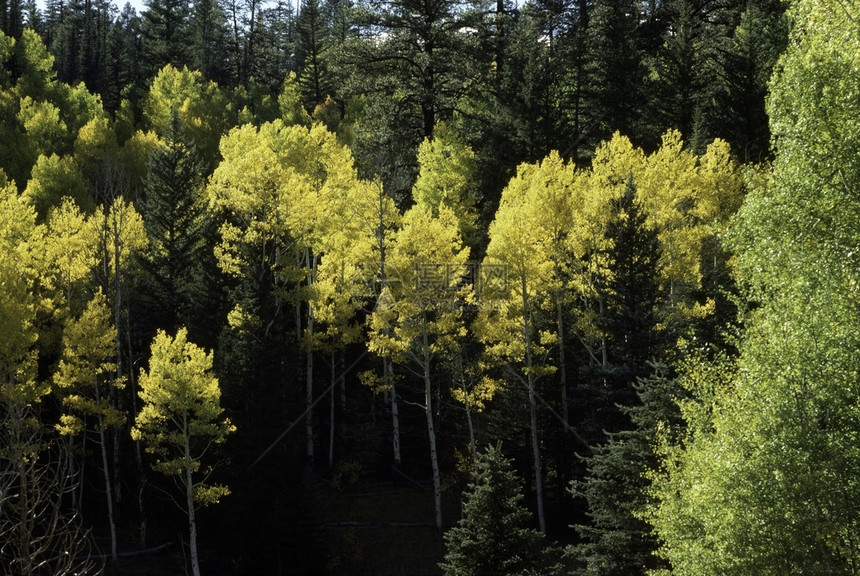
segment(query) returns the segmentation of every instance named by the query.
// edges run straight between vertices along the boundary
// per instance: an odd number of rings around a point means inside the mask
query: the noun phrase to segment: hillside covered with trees
[[[0,0],[0,568],[9,576],[96,574],[652,575],[839,575],[859,572],[860,330],[860,195],[860,4],[855,0],[470,1],[436,0],[148,0],[142,13],[101,0]]]

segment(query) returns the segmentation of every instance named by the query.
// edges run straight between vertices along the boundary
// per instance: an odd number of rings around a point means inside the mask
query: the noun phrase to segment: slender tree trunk
[[[523,330],[523,335],[525,346],[527,377],[533,455],[538,519],[540,532],[546,533],[546,526],[544,510],[542,473],[537,421],[535,379],[533,371],[533,358],[532,347],[531,322],[527,296],[527,292],[525,276],[523,274],[522,278]]]
[[[340,409],[343,414],[346,410],[347,404],[345,378],[343,375],[345,366],[344,358],[344,354],[342,351],[338,360],[339,364],[341,377],[339,381],[340,385],[339,387],[340,391]]]
[[[314,336],[315,321],[312,301],[308,300],[308,319],[307,330],[305,338],[306,360],[306,401],[307,405],[306,426],[306,449],[308,465],[312,467],[315,456],[314,449],[313,412],[312,406],[314,401],[313,392]],[[306,261],[310,270],[310,275],[308,279],[308,286],[311,287],[315,279],[317,256],[308,250],[306,253]]]
[[[331,355],[331,377],[330,400],[330,423],[329,438],[328,461],[329,468],[333,467],[335,427],[335,415],[337,375],[336,374],[336,354],[334,348],[332,348]]]
[[[313,395],[313,351],[312,344],[314,324],[312,308],[309,306],[307,334],[306,339],[307,344],[306,353],[306,402],[308,409],[306,417],[306,453],[309,467],[313,465],[314,455],[313,411],[311,408],[314,400]]]
[[[401,463],[400,430],[399,427],[399,411],[396,388],[394,377],[393,365],[390,359],[386,357],[384,360],[384,370],[390,385],[390,397],[392,421],[393,430],[392,435],[392,442],[394,465],[399,467]]]
[[[198,550],[197,543],[197,531],[195,509],[193,494],[192,463],[190,443],[190,434],[188,428],[188,418],[187,414],[183,416],[183,428],[185,439],[184,451],[185,461],[185,474],[186,502],[189,524],[189,547],[191,558],[193,576],[200,576],[200,571]]]
[[[134,446],[135,462],[137,468],[138,478],[137,502],[139,518],[139,539],[141,548],[146,548],[147,524],[145,501],[145,490],[147,474],[142,455],[141,440],[134,440]],[[137,381],[133,370],[129,370],[130,393],[132,414],[138,414],[137,403]],[[130,336],[126,340],[128,351],[128,358],[133,358],[132,349]]]
[[[100,444],[103,468],[108,516],[110,530],[111,544],[111,556],[115,561],[118,557],[117,540],[117,534],[114,511],[113,494],[111,483],[111,478],[106,445],[106,435],[102,418],[99,418],[99,430]]]
[[[109,382],[109,400],[115,407],[120,408],[120,399],[117,385],[122,382],[123,377],[122,326],[123,288],[121,264],[121,254],[122,250],[121,233],[124,227],[124,223],[120,217],[121,213],[115,215],[112,223],[114,274],[114,290],[115,294],[114,309],[115,342],[116,356],[116,378]],[[113,434],[114,481],[113,486],[115,493],[111,495],[116,503],[121,502],[121,490],[120,471],[121,451],[119,429],[114,429]]]
[[[561,395],[562,411],[564,429],[566,433],[570,426],[569,421],[569,411],[567,397],[567,375],[565,355],[565,338],[563,308],[560,294],[557,300],[557,315],[559,348],[559,368]]]
[[[423,331],[422,335],[423,341],[423,369],[425,400],[425,412],[427,424],[433,479],[434,493],[435,523],[437,530],[442,531],[442,516],[441,483],[440,477],[432,403],[432,393],[430,367],[431,356],[428,338],[426,311],[423,317]]]
[[[399,468],[401,461],[399,411],[392,360],[386,355],[383,359],[383,379],[388,388],[392,422],[392,444],[394,465]],[[385,207],[384,200],[385,196],[380,183],[378,199],[378,221],[374,231],[379,252],[379,263],[380,293],[377,299],[386,288],[388,281],[387,277],[386,260],[385,227]]]
[[[606,334],[605,331],[601,331],[601,355],[602,367],[605,368],[608,366],[608,355]],[[599,305],[599,317],[601,321],[601,325],[605,325],[605,303],[604,298],[601,294],[598,299]]]
[[[474,426],[472,418],[471,404],[468,397],[468,392],[466,384],[466,376],[463,364],[462,352],[457,357],[458,365],[461,381],[461,386],[464,393],[465,407],[469,434],[470,446],[470,454],[473,464],[476,457],[477,449],[474,430]]]

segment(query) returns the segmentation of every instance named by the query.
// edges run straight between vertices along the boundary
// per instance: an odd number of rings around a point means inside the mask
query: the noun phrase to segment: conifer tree
[[[295,70],[295,45],[297,40],[296,21],[296,12],[292,2],[287,0],[278,0],[271,5],[260,10],[260,21],[257,28],[258,36],[256,51],[256,57],[252,63],[251,74],[257,81],[264,84],[274,91],[279,89],[288,73]]]
[[[523,503],[522,482],[513,469],[511,461],[502,454],[500,447],[489,446],[486,451],[476,457],[474,478],[464,494],[463,516],[456,526],[445,532],[444,536],[446,551],[444,560],[440,565],[445,576],[511,576],[538,572],[548,564],[543,534],[531,527],[532,520],[531,515]]]
[[[143,58],[141,62],[144,78],[152,78],[164,65],[171,64],[178,68],[188,64],[190,43],[188,41],[189,13],[189,0],[147,0],[141,26]]]
[[[311,109],[322,103],[330,91],[328,84],[326,58],[325,54],[328,43],[328,30],[320,0],[303,0],[297,20],[296,64],[304,103],[307,109]]]
[[[635,379],[648,373],[647,362],[659,356],[657,322],[658,324],[660,247],[656,231],[647,227],[645,217],[636,198],[636,185],[631,171],[626,182],[624,194],[613,202],[616,213],[605,232],[610,242],[607,257],[609,272],[606,282],[606,310],[600,324],[606,338],[608,364],[602,367],[604,382],[612,383],[604,388],[608,410],[601,422],[603,430],[615,431],[628,425],[617,421],[613,424],[607,416],[614,412],[613,406],[627,406],[631,404]]]
[[[227,25],[226,16],[218,0],[199,0],[194,2],[189,21],[189,31],[191,38],[191,43],[189,57],[192,68],[200,71],[205,79],[214,81],[222,85],[227,84],[233,79],[230,74],[230,61],[227,52]]]
[[[212,284],[206,280],[207,261],[211,260],[212,249],[206,244],[210,223],[203,194],[203,163],[195,145],[182,137],[179,116],[174,112],[164,145],[151,153],[145,182],[144,224],[150,244],[145,257],[145,292],[151,301],[157,327],[175,331],[181,324],[199,328],[199,321],[208,300],[207,294]]]
[[[660,565],[655,553],[659,544],[642,515],[652,500],[648,490],[650,483],[648,473],[656,469],[658,460],[654,447],[658,440],[658,430],[672,430],[680,428],[680,414],[675,400],[683,393],[676,380],[670,377],[668,368],[661,364],[651,364],[652,374],[634,384],[638,402],[622,409],[632,422],[628,429],[611,434],[606,444],[594,447],[592,455],[584,460],[588,470],[586,478],[572,483],[571,494],[585,500],[589,522],[574,526],[582,539],[578,544],[568,547],[567,554],[571,556],[582,574],[590,576],[628,576],[643,575]]]

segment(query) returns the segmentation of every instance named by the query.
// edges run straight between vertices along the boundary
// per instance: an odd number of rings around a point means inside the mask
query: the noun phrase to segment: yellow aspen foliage
[[[43,347],[58,347],[61,340],[61,332],[68,318],[82,312],[88,300],[87,292],[92,280],[93,271],[98,267],[97,247],[98,243],[94,228],[87,222],[87,217],[73,200],[67,196],[60,205],[49,212],[39,265],[43,272],[40,280],[42,296],[48,318],[39,329]]]
[[[39,220],[44,221],[51,209],[59,206],[65,197],[72,199],[79,208],[86,212],[90,212],[94,209],[95,203],[87,183],[75,159],[70,156],[59,157],[55,153],[48,156],[40,155],[32,170],[31,177],[23,193],[36,209]]]
[[[0,401],[22,406],[39,401],[50,389],[47,385],[36,381],[37,340],[36,319],[42,303],[38,298],[36,288],[41,271],[37,255],[41,248],[40,242],[44,234],[43,228],[37,225],[35,210],[27,201],[19,196],[13,183],[8,183],[0,189]]]
[[[228,100],[220,88],[213,82],[204,80],[201,72],[184,67],[180,70],[170,64],[161,69],[152,82],[149,92],[144,98],[142,104],[143,115],[147,126],[163,137],[169,129],[172,114],[174,110],[178,113],[185,136],[196,144],[207,161],[213,161],[218,151],[219,141],[228,124]]]
[[[62,415],[58,430],[63,434],[77,435],[87,429],[86,421],[88,417],[96,418],[98,431],[123,425],[125,421],[125,414],[110,403],[109,380],[116,368],[114,352],[115,329],[111,321],[112,313],[103,294],[99,291],[88,304],[82,314],[68,323],[63,333],[63,355],[53,379],[61,392],[62,402],[67,412]],[[122,387],[122,383],[114,381],[113,387]]]
[[[432,139],[427,138],[419,145],[417,158],[420,171],[413,187],[413,197],[416,203],[429,209],[436,215],[440,206],[444,206],[454,211],[459,221],[459,230],[463,239],[469,244],[476,240],[477,226],[474,181],[477,170],[477,165],[474,152],[453,129],[441,122],[435,127]]]
[[[102,208],[98,209],[88,221],[93,233],[97,238],[101,261],[100,266],[105,279],[112,279],[117,274],[123,274],[134,263],[133,256],[148,246],[148,240],[141,215],[137,211],[132,203],[119,195],[111,204],[106,211]]]
[[[465,336],[465,329],[460,321],[461,313],[459,305],[468,297],[471,286],[463,283],[470,249],[462,245],[457,217],[449,207],[439,207],[439,217],[434,217],[428,209],[417,205],[404,214],[402,227],[396,235],[389,262],[392,276],[388,286],[387,297],[376,309],[369,320],[370,332],[369,349],[383,356],[391,356],[397,363],[422,362],[424,353],[431,355],[442,354],[454,348],[456,339]],[[425,334],[432,338],[432,342],[424,339]]]
[[[643,171],[638,181],[638,198],[645,210],[647,225],[656,230],[662,247],[661,266],[664,283],[670,290],[683,285],[698,287],[702,278],[702,263],[708,239],[723,232],[730,216],[736,212],[742,199],[743,184],[741,174],[725,142],[716,139],[701,158],[685,148],[679,132],[670,131],[664,134],[660,149],[648,157]]]
[[[220,405],[220,389],[218,380],[212,373],[213,356],[187,340],[187,331],[182,327],[174,338],[159,330],[152,344],[149,368],[141,370],[139,379],[140,397],[143,404],[132,429],[132,439],[144,441],[147,452],[157,457],[152,469],[169,476],[175,476],[191,492],[196,503],[205,505],[217,502],[219,498],[229,493],[227,487],[206,486],[199,476],[206,477],[202,460],[211,444],[222,444],[235,429],[229,419],[223,416],[223,409]]]

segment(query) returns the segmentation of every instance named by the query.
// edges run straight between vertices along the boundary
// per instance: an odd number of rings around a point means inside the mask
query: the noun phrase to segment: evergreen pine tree
[[[646,227],[645,215],[638,205],[636,198],[636,186],[632,173],[628,177],[624,194],[616,202],[617,217],[608,227],[607,236],[614,241],[608,255],[612,268],[612,274],[607,282],[608,293],[605,326],[607,334],[610,360],[615,367],[616,379],[623,380],[625,387],[647,373],[647,362],[660,351],[656,326],[658,322],[657,311],[659,297],[658,268],[661,251],[656,231]]]
[[[119,110],[123,98],[127,98],[136,105],[144,92],[143,80],[141,76],[140,61],[142,51],[140,33],[141,19],[130,4],[126,4],[112,24],[107,39],[108,44],[107,87],[101,95],[106,110],[113,112]]]
[[[295,71],[296,41],[296,14],[292,3],[284,0],[278,0],[271,6],[264,8],[260,11],[260,21],[257,27],[258,39],[256,50],[256,56],[252,64],[251,75],[257,81],[267,86],[274,91],[279,91],[290,71]]]
[[[602,141],[610,138],[613,132],[618,131],[633,138],[641,134],[641,110],[644,69],[637,41],[640,21],[639,3],[631,0],[596,0],[588,15],[588,29],[576,31],[583,36],[584,59],[579,84],[581,98],[578,122],[580,147],[583,151],[593,149]]]
[[[230,74],[231,68],[227,51],[228,44],[226,16],[218,0],[199,0],[194,3],[191,13],[189,30],[191,42],[190,53],[191,68],[201,71],[206,80],[212,80],[221,85],[228,84],[232,78]]]
[[[21,0],[0,0],[0,32],[13,38],[19,38],[24,28],[24,6]]]
[[[444,533],[446,549],[444,560],[440,565],[445,576],[501,576],[534,573],[547,566],[548,556],[541,533],[528,525],[532,523],[531,515],[524,505],[520,479],[512,468],[511,460],[505,458],[499,447],[489,446],[487,450],[476,457],[474,481],[469,484],[464,495],[463,516],[457,525]]]
[[[607,443],[594,449],[594,454],[585,459],[588,471],[586,479],[572,482],[571,493],[585,500],[590,523],[574,526],[581,538],[581,543],[567,548],[567,554],[573,558],[579,570],[575,573],[590,576],[632,576],[643,575],[659,566],[655,555],[657,543],[647,523],[638,515],[646,509],[649,500],[648,489],[650,482],[645,473],[658,464],[653,448],[657,439],[658,425],[665,429],[678,429],[680,416],[675,400],[680,394],[681,388],[675,379],[669,377],[668,370],[663,364],[651,365],[653,373],[635,385],[639,403],[624,410],[633,423],[633,428],[611,435]]]
[[[329,92],[325,56],[329,33],[320,0],[303,0],[297,21],[296,63],[299,74],[299,82],[305,107],[310,110],[322,103]]]
[[[198,148],[182,139],[179,116],[174,112],[164,146],[155,150],[150,157],[145,183],[144,224],[151,244],[146,259],[145,293],[153,300],[151,315],[159,328],[174,330],[186,324],[192,329],[199,326],[199,318],[205,308],[209,292],[205,276],[207,260],[211,253],[206,241],[210,223],[202,196],[204,168]]]
[[[602,302],[595,310],[605,343],[604,361],[582,369],[582,375],[594,402],[589,414],[584,416],[587,441],[594,445],[599,445],[606,441],[606,434],[628,429],[630,424],[621,407],[630,406],[636,403],[634,387],[637,378],[646,376],[650,372],[648,361],[661,356],[661,339],[657,329],[659,296],[658,264],[661,254],[657,233],[646,226],[645,217],[636,200],[636,185],[631,173],[627,180],[624,194],[613,202],[616,214],[606,230],[606,236],[611,242],[605,256],[610,270],[599,281],[598,289]]]
[[[178,68],[188,64],[190,47],[188,35],[190,9],[188,0],[147,0],[146,9],[143,13],[141,29],[142,39],[142,69],[145,77],[151,79],[165,64],[172,64]]]

